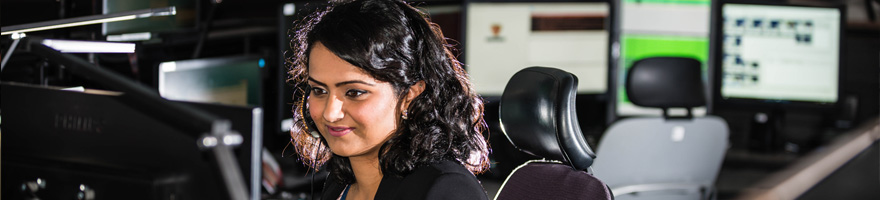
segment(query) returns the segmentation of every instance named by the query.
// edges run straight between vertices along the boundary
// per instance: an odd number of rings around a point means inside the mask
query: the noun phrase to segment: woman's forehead
[[[335,55],[320,43],[316,43],[309,55],[310,57],[308,66],[309,78],[313,80],[328,84],[333,84],[348,81],[357,80],[369,83],[382,83],[374,78],[364,70],[351,64]]]

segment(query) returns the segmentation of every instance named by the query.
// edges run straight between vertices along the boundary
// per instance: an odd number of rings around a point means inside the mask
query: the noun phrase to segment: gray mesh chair
[[[585,140],[577,122],[575,103],[577,79],[574,75],[558,69],[539,67],[530,67],[517,72],[509,81],[503,93],[500,103],[499,116],[504,134],[517,149],[544,159],[530,161],[518,167],[509,175],[496,195],[496,199],[611,199],[610,191],[604,183],[587,172],[595,156]]]
[[[598,145],[596,152],[598,157],[593,166],[594,175],[609,185],[616,199],[709,199],[713,197],[714,184],[728,145],[728,127],[725,121],[716,116],[694,117],[691,112],[692,108],[705,105],[705,99],[699,61],[688,58],[666,57],[656,57],[636,61],[626,77],[626,92],[631,101],[636,105],[663,109],[663,117],[641,117],[627,118],[616,122],[606,130]],[[668,108],[687,108],[687,116],[672,117],[668,114]]]

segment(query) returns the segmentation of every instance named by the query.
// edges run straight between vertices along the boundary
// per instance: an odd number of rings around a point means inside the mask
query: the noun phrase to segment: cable
[[[0,61],[0,71],[2,71],[5,67],[6,64],[10,58],[10,57],[17,46],[20,40],[21,39],[14,39],[13,43],[12,44],[4,57],[3,58],[1,63]]]
[[[310,199],[313,200],[314,200],[314,185],[315,175],[317,172],[317,170],[316,169],[312,169],[312,177],[310,185],[311,189],[310,194]]]
[[[865,6],[867,13],[868,18],[870,22],[876,22],[876,17],[872,2],[870,1],[872,0],[865,0]],[[876,1],[880,4],[880,0],[873,0]]]
[[[212,1],[205,24],[202,24],[198,41],[191,59],[194,59],[199,58],[206,39],[208,36],[208,32],[210,32],[211,26],[213,22],[215,10],[217,10],[217,9],[219,2],[217,1]]]

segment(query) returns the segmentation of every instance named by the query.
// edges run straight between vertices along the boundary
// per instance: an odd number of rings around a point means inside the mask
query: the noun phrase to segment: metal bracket
[[[231,129],[231,123],[226,120],[217,120],[213,122],[211,133],[202,137],[197,140],[197,145],[204,150],[210,150],[214,155],[220,170],[231,199],[243,200],[247,199],[248,194],[242,174],[231,149],[243,143],[243,137],[237,132]]]

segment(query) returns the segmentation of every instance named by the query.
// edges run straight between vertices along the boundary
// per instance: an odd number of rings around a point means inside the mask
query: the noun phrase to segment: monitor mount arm
[[[868,18],[870,22],[876,22],[876,14],[871,0],[865,0],[865,6],[867,13]],[[875,2],[880,3],[880,0],[873,0]]]
[[[31,36],[21,39],[22,43],[35,53],[66,66],[73,73],[96,82],[109,88],[123,93],[121,97],[125,103],[152,117],[192,134],[187,135],[195,140],[200,148],[211,151],[222,174],[228,192],[231,199],[247,199],[247,192],[245,183],[235,157],[233,155],[232,148],[242,143],[242,136],[237,132],[231,129],[231,124],[228,120],[219,118],[202,110],[169,101],[163,98],[156,92],[139,83],[132,81],[125,77],[94,65],[78,57],[69,54],[65,54],[42,44],[43,39]]]

